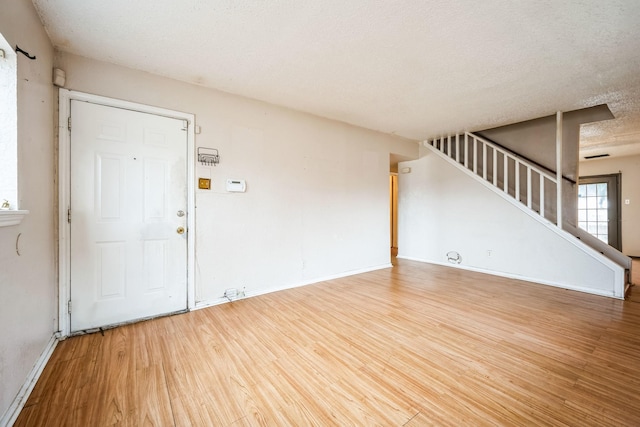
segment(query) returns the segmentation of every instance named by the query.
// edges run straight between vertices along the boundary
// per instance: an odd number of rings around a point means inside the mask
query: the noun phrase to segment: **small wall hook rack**
[[[220,163],[220,158],[218,150],[213,148],[198,147],[197,152],[198,161],[205,166],[211,166],[211,165],[215,166]]]

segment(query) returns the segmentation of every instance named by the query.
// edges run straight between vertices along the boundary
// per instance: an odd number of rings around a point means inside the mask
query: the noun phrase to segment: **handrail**
[[[557,183],[557,179],[555,175],[554,175],[541,169],[549,170],[527,159],[523,156],[517,154],[499,145],[484,138],[469,132],[464,133],[470,137],[475,138],[481,141],[485,144],[491,147],[497,151],[521,163],[523,159],[528,163],[529,163],[528,167],[537,173],[544,176],[552,182]]]
[[[476,136],[477,138],[481,138],[491,144],[495,145],[501,149],[510,153],[514,156],[520,158],[529,163],[555,176],[556,172],[548,168],[533,160],[526,156],[516,153],[509,149],[485,137],[481,136],[471,133],[471,134]],[[562,175],[563,180],[567,181],[573,184],[577,184],[576,181],[564,175]]]

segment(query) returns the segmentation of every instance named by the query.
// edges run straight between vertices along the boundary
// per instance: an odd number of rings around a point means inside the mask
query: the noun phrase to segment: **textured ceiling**
[[[591,154],[599,150],[640,150],[640,0],[542,0],[528,1],[498,0],[408,0],[404,1],[380,0],[108,0],[33,0],[52,42],[59,50],[130,67],[316,114],[356,125],[419,140],[461,130],[478,130],[607,102],[617,119],[583,127],[583,149]]]

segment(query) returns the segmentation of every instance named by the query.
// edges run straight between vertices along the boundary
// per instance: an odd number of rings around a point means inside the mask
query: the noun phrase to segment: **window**
[[[17,61],[16,54],[2,35],[0,34],[0,156],[0,226],[14,225],[20,222],[26,211],[18,211],[18,173],[17,150]]]

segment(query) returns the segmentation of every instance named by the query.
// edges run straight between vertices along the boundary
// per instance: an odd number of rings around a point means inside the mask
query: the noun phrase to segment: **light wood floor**
[[[634,287],[627,302],[446,268],[399,260],[393,268],[261,296],[184,314],[126,326],[96,334],[71,338],[59,344],[18,420],[16,426],[105,426],[110,425],[201,426],[347,426],[351,425],[414,426],[513,425],[640,426],[640,300]]]

